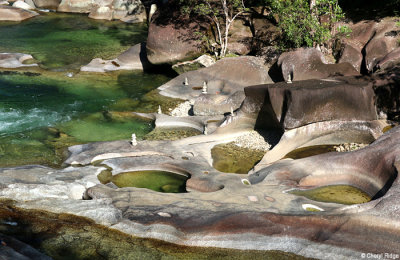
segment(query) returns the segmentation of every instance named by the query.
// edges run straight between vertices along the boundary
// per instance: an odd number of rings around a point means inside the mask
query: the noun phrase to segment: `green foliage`
[[[337,34],[340,36],[342,36],[349,37],[352,31],[350,27],[346,25],[341,25],[343,26],[338,26],[337,30]]]
[[[316,44],[321,44],[331,39],[332,35],[333,24],[343,18],[343,13],[339,5],[337,0],[315,0],[315,4],[311,9],[309,0],[266,0],[266,3],[270,6],[273,16],[277,19],[278,25],[282,32],[284,40],[284,45],[287,47],[295,47],[308,46],[310,47]]]

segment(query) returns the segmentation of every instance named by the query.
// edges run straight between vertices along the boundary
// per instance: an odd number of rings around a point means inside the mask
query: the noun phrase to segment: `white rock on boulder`
[[[35,63],[36,64],[24,64],[24,61],[34,58],[30,55],[21,53],[0,53],[0,67],[3,68],[15,68],[24,67],[39,66]]]
[[[32,1],[34,0],[25,0],[24,2],[28,4],[30,6],[31,6],[32,9],[36,9],[36,6],[34,2]]]
[[[4,1],[0,0],[0,5],[9,5],[9,2],[8,1]]]
[[[14,7],[23,9],[28,10],[33,10],[34,8],[30,5],[24,2],[24,1],[19,0],[13,3],[15,4],[11,5]]]

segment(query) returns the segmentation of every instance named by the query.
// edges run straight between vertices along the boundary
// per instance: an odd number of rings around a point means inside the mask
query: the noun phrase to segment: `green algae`
[[[145,140],[176,140],[202,134],[202,132],[192,128],[183,127],[181,128],[167,128],[163,127],[161,128],[157,128],[152,131],[145,136],[144,137]]]
[[[312,146],[299,148],[294,150],[287,154],[286,154],[284,158],[299,159],[308,157],[320,154],[331,152],[336,152],[335,146],[333,145],[315,145],[317,146]]]
[[[131,103],[139,104],[143,94],[153,89],[170,78],[165,76],[139,73],[135,72],[119,72],[102,75],[80,73],[71,78],[59,72],[48,72],[35,69],[26,72],[4,71],[0,75],[0,166],[9,166],[33,164],[40,164],[52,166],[60,165],[65,155],[66,147],[73,144],[95,141],[108,141],[122,139],[129,139],[132,133],[136,133],[139,140],[153,128],[149,121],[130,116],[128,112],[108,112],[118,103],[118,110],[124,111],[136,109]],[[46,129],[50,126],[58,129],[56,130],[69,136],[69,140],[61,140],[49,142],[45,142],[48,138],[41,138],[48,134]],[[123,76],[123,81],[117,80]],[[130,99],[134,102],[125,102]],[[124,102],[128,105],[123,107]]]
[[[158,111],[159,106],[160,106],[162,111],[164,114],[168,114],[175,108],[185,100],[180,99],[172,98],[160,95],[158,89],[155,89],[145,94],[141,100],[141,102],[138,106],[138,108],[137,112],[147,113],[154,112]]]
[[[289,192],[289,193],[300,196],[303,196],[309,199],[316,201],[332,203],[336,203],[348,205],[365,203],[370,201],[371,197],[363,191],[355,187],[348,185],[332,185],[328,186],[321,187],[305,190],[294,190]]]
[[[6,136],[4,137],[0,137],[0,166],[5,167],[10,167],[14,166],[36,164],[45,165],[53,167],[60,167],[61,165],[68,155],[67,147],[72,145],[81,144],[77,140],[61,132],[54,128],[42,128]]]
[[[0,52],[19,52],[31,54],[40,64],[43,68],[50,69],[79,69],[79,67],[88,63],[94,58],[100,57],[106,59],[114,58],[120,53],[127,49],[133,45],[145,41],[147,34],[147,27],[143,24],[129,24],[117,21],[101,21],[87,18],[87,15],[79,14],[75,14],[47,13],[19,23],[0,22],[0,35],[7,35],[7,37],[2,37],[0,45]]]
[[[254,166],[257,163],[261,160],[265,153],[265,151],[255,150],[238,146],[233,143],[223,144],[214,146],[211,151],[211,155],[213,159],[213,167],[219,171],[229,173],[234,173],[247,174]]]
[[[186,181],[188,177],[178,174],[170,172],[164,171],[153,170],[135,171],[120,173],[113,176],[110,170],[106,170],[98,175],[99,180],[104,184],[111,182],[121,188],[124,187],[130,187],[145,188],[160,192],[175,193],[186,192]]]
[[[158,240],[135,237],[107,227],[100,225],[89,219],[68,214],[52,213],[53,212],[18,208],[9,200],[0,200],[0,232],[18,239],[36,248],[56,260],[74,259],[78,260],[89,259],[93,260],[102,259],[174,259],[224,259],[228,260],[235,259],[239,260],[256,259],[274,260],[279,259],[287,260],[291,259],[298,260],[307,258],[290,253],[278,251],[237,250],[231,249],[182,246]],[[17,226],[10,226],[5,223],[15,222]]]

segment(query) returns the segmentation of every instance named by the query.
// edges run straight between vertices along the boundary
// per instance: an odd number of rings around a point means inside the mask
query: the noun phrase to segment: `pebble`
[[[265,200],[272,202],[275,202],[275,199],[274,198],[269,196],[265,196],[265,198],[264,196]]]
[[[252,149],[265,151],[270,149],[271,145],[265,141],[265,140],[258,132],[253,130],[245,134],[240,136],[234,141],[235,145],[246,148]]]
[[[192,106],[190,102],[191,101],[187,101],[180,104],[174,109],[172,110],[171,115],[176,117],[180,117],[189,116],[189,112],[192,107]]]
[[[353,143],[345,143],[334,147],[337,152],[343,152],[354,151],[365,147],[369,144]]]
[[[248,200],[252,202],[258,202],[258,197],[256,196],[248,196]]]
[[[172,217],[171,214],[164,212],[158,212],[157,214],[160,216],[164,217],[168,217],[168,218]]]

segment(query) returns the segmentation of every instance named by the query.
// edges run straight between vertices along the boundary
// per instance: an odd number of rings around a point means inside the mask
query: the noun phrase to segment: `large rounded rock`
[[[362,63],[363,59],[362,50],[367,43],[373,35],[375,31],[376,22],[372,21],[362,21],[350,26],[351,32],[350,37],[343,37],[341,44],[341,52],[339,60],[339,63],[349,62],[357,71],[361,72]]]
[[[146,52],[145,44],[141,43],[134,46],[130,48],[126,51],[119,55],[116,59],[110,60],[104,60],[100,58],[96,58],[91,61],[88,65],[81,67],[81,71],[92,72],[100,72],[100,73],[113,71],[120,70],[144,70],[150,68],[151,66],[147,59]]]
[[[190,60],[199,56],[203,53],[203,48],[202,43],[199,39],[199,37],[194,33],[200,31],[199,24],[177,14],[179,12],[170,11],[171,13],[165,13],[169,10],[162,10],[154,15],[148,31],[147,46],[147,53],[149,61],[153,64],[173,64],[182,61]],[[164,16],[168,14],[168,18]]]
[[[252,43],[253,35],[249,25],[248,27],[245,20],[236,19],[232,24],[230,31],[230,36],[229,40],[228,47],[229,52],[234,53],[241,55],[246,55],[250,53],[252,47]]]
[[[376,27],[376,32],[374,36],[365,48],[365,57],[366,67],[369,72],[373,71],[380,60],[385,58],[386,55],[399,47],[400,33],[400,29],[397,25],[394,19],[386,19],[379,23]]]
[[[89,16],[89,18],[96,19],[108,20],[112,20],[113,18],[113,11],[110,7],[106,6],[102,6],[98,7],[94,7],[90,13]]]
[[[89,0],[62,0],[60,4],[57,9],[57,11],[62,12],[67,12],[84,13],[88,13],[95,7],[95,1]],[[112,0],[105,0],[108,2],[104,4],[106,5],[112,4]],[[96,2],[100,2],[99,0]]]
[[[26,64],[26,61],[30,60],[34,60],[32,56],[28,54],[18,53],[0,53],[0,68],[15,68],[24,67],[37,66],[37,64],[36,63],[32,64]]]
[[[27,3],[23,2],[25,1],[17,0],[19,1],[14,2],[12,6],[18,8],[24,9],[27,10],[31,10],[35,8],[33,7]]]
[[[31,11],[13,7],[9,6],[4,6],[0,5],[0,21],[21,21],[38,15],[38,13]]]
[[[57,9],[61,2],[61,0],[33,0],[34,3],[36,7],[40,8],[49,9]]]
[[[333,80],[311,80],[296,82],[292,84],[280,83],[259,86],[247,87],[245,90],[246,98],[243,107],[247,107],[247,103],[256,103],[261,104],[257,122],[259,126],[265,129],[277,128],[280,129],[291,129],[296,128],[314,123],[334,120],[343,121],[351,121],[355,120],[368,121],[377,120],[377,115],[375,104],[375,94],[371,84],[366,80],[349,77],[344,77]]]
[[[359,74],[350,63],[328,64],[324,61],[323,55],[319,50],[312,48],[299,48],[298,50],[282,53],[278,60],[278,66],[280,66],[284,80],[288,82],[289,76],[293,80],[299,81],[297,80],[318,79],[327,78],[337,76],[344,76],[357,75]]]

